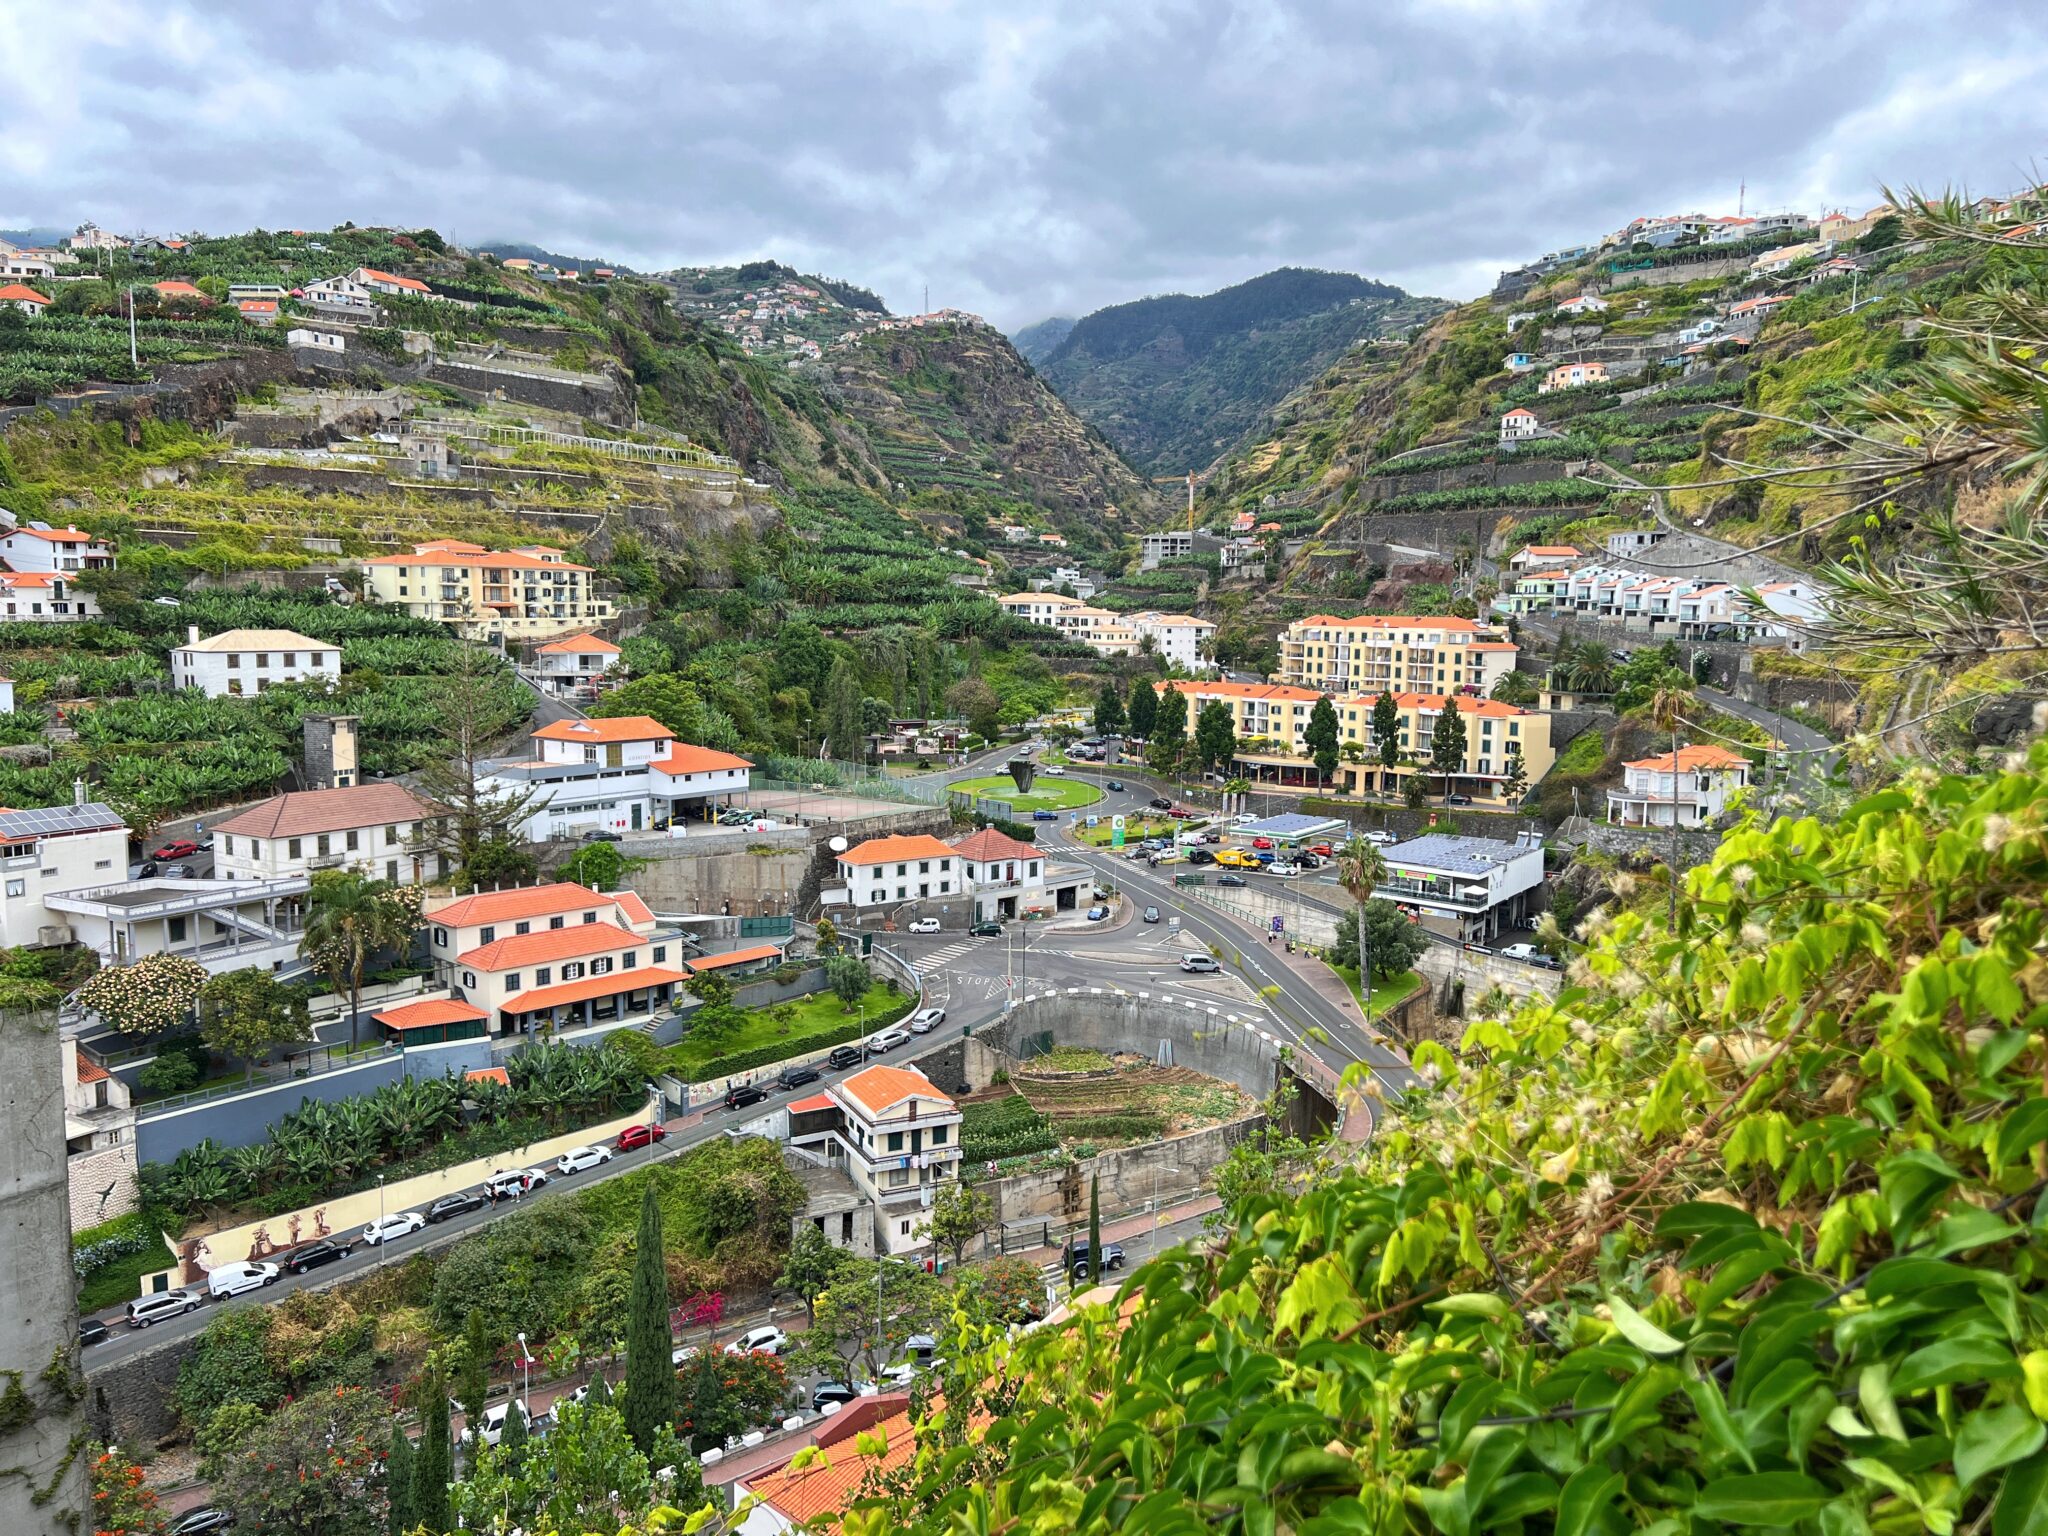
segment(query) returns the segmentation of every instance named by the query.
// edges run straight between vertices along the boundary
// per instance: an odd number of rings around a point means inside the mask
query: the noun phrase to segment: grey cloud
[[[1440,0],[1401,5],[1077,0],[1001,9],[964,3],[610,5],[330,3],[286,10],[252,0],[144,7],[135,0],[34,7],[34,24],[0,29],[0,77],[19,129],[0,145],[0,224],[76,221],[153,230],[428,222],[459,238],[519,238],[650,267],[766,255],[877,287],[900,310],[931,294],[1009,325],[1175,287],[1201,292],[1287,262],[1347,268],[1458,298],[1480,290],[1499,268],[1653,210],[1730,208],[1745,181],[1751,208],[1873,202],[1880,181],[2008,187],[2040,153],[2048,16],[2032,7],[1874,0],[1857,6]]]

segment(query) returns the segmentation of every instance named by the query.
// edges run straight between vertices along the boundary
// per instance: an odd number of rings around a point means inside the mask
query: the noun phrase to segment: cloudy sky
[[[95,221],[126,232],[425,223],[466,242],[511,238],[645,268],[768,257],[875,287],[896,311],[956,304],[1010,327],[1157,291],[1208,291],[1287,262],[1350,270],[1453,298],[1483,291],[1500,269],[1646,212],[1732,210],[1743,182],[1750,211],[1875,202],[1880,181],[2007,190],[2048,153],[2048,8],[2034,0],[1813,0],[1785,5],[1604,0],[1271,0],[1090,0],[962,4],[776,0],[650,5],[378,0],[280,5],[249,0],[0,0],[0,90],[10,127],[0,138],[0,228]]]

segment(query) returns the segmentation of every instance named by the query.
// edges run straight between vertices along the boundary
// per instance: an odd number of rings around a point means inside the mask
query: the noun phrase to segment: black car
[[[1003,926],[999,921],[985,920],[972,924],[969,930],[969,936],[974,938],[989,937],[1000,937],[1003,932]]]
[[[1217,882],[1219,886],[1240,887],[1246,886],[1247,882],[1243,877],[1233,873],[1226,873],[1219,876]]]
[[[1163,811],[1171,808],[1173,803],[1170,799],[1163,797],[1154,797],[1147,802],[1150,808]]]
[[[157,863],[146,859],[140,865],[138,869],[138,878],[155,878],[159,873],[159,867]]]
[[[1216,863],[1216,856],[1205,848],[1192,848],[1187,851],[1186,862],[1193,866],[1212,865]]]
[[[442,1197],[434,1202],[425,1213],[425,1219],[431,1224],[486,1207],[490,1203],[487,1195],[474,1191],[465,1191]]]
[[[594,828],[584,832],[580,840],[586,843],[607,842],[615,843],[622,841],[621,835],[614,830],[603,828]]]
[[[99,1319],[88,1317],[80,1319],[78,1326],[78,1341],[81,1347],[87,1347],[106,1341],[110,1334],[107,1325]]]
[[[297,1275],[346,1258],[352,1251],[352,1244],[328,1240],[321,1240],[299,1247],[283,1262],[286,1273]]]
[[[861,1395],[858,1389],[849,1383],[834,1381],[818,1383],[812,1394],[813,1412],[823,1413],[827,1406],[833,1404],[844,1405],[858,1400]]]
[[[1109,792],[1118,793],[1123,792],[1125,787],[1122,781],[1114,779],[1106,780],[1106,788]]]
[[[232,1512],[211,1506],[206,1506],[191,1511],[174,1523],[169,1529],[170,1536],[205,1536],[231,1528],[235,1524]]]
[[[1070,1255],[1073,1275],[1076,1280],[1088,1278],[1091,1272],[1089,1244],[1084,1240],[1073,1244]],[[1125,1266],[1125,1252],[1120,1244],[1106,1242],[1103,1246],[1104,1270],[1112,1272]]]
[[[857,1065],[863,1060],[863,1052],[858,1045],[843,1045],[832,1050],[827,1059],[828,1067],[836,1069]]]
[[[763,1102],[768,1096],[768,1090],[760,1084],[751,1083],[742,1085],[729,1086],[724,1101],[726,1109],[736,1109]]]
[[[821,1074],[815,1066],[798,1064],[784,1067],[780,1072],[776,1080],[778,1088],[788,1090],[820,1080]]]

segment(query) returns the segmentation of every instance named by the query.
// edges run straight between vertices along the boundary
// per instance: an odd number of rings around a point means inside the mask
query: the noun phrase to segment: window
[[[667,954],[667,945],[657,945],[653,947],[652,958],[654,963],[661,964],[666,962]]]
[[[901,1169],[891,1170],[888,1182],[891,1188],[901,1187],[911,1182],[912,1174],[909,1170]],[[905,1226],[907,1232],[907,1222]]]
[[[899,1152],[903,1149],[903,1132],[890,1132],[887,1136],[887,1149],[892,1152]]]
[[[598,914],[593,911],[583,913],[583,921],[586,925],[596,923]]]
[[[316,843],[316,854],[323,857],[329,855],[331,848],[331,835],[326,833],[317,834]]]
[[[585,967],[582,962],[573,962],[565,962],[560,969],[563,980],[568,981],[579,979],[583,976]]]
[[[474,988],[477,984],[474,972],[466,971],[462,973],[463,977],[463,985],[468,988]]]
[[[295,860],[302,857],[302,840],[297,838],[288,839],[287,849],[288,857]]]
[[[637,968],[639,964],[638,951],[629,951],[624,955],[622,968],[628,970]]]
[[[240,666],[241,658],[238,653],[228,653],[226,664],[229,670],[239,670]]]
[[[399,841],[399,828],[395,825],[387,825],[384,829],[384,840],[387,847],[396,845]]]
[[[489,944],[495,941],[496,934],[495,926],[485,926],[480,931],[479,944]]]
[[[235,852],[233,836],[223,836],[221,840],[222,854],[231,855]]]
[[[508,995],[515,993],[521,988],[521,973],[509,973],[505,979],[505,985]]]
[[[240,678],[230,678],[227,683],[227,692],[229,696],[241,696],[243,692],[242,684]]]
[[[590,974],[594,976],[608,974],[613,968],[613,958],[600,956],[593,959],[590,963]]]
[[[441,926],[436,926],[433,930],[433,942],[436,948],[445,948],[448,942],[448,932],[446,928]]]
[[[550,930],[555,930],[562,929],[565,925],[565,919],[559,915],[551,918],[549,924]]]
[[[934,1147],[946,1144],[949,1127],[943,1126],[937,1126],[930,1129],[930,1145]]]
[[[388,860],[386,864],[386,878],[395,884],[398,880],[398,864],[396,860]]]
[[[912,1224],[909,1220],[904,1220],[899,1223],[899,1235],[906,1237],[910,1236]]]
[[[359,847],[358,834],[357,830],[351,829],[345,833],[345,846],[348,851],[357,851]]]
[[[255,653],[255,665],[258,669],[267,668],[269,659],[267,653]]]
[[[552,977],[551,969],[547,967],[542,967],[536,969],[534,981],[535,987],[544,987],[550,984]]]
[[[11,897],[19,897],[25,895],[25,881],[20,879],[14,879],[6,881],[6,896]]]

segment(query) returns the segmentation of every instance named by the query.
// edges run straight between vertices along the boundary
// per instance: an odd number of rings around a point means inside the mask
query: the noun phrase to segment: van
[[[219,1265],[209,1272],[208,1279],[210,1294],[217,1299],[229,1297],[266,1286],[275,1282],[280,1272],[277,1264],[242,1261]]]
[[[1503,957],[1527,963],[1541,963],[1543,956],[1534,944],[1524,942],[1518,942],[1504,947],[1497,952]]]
[[[1198,952],[1190,952],[1183,955],[1179,968],[1185,973],[1216,973],[1220,968],[1217,961],[1209,955]]]

